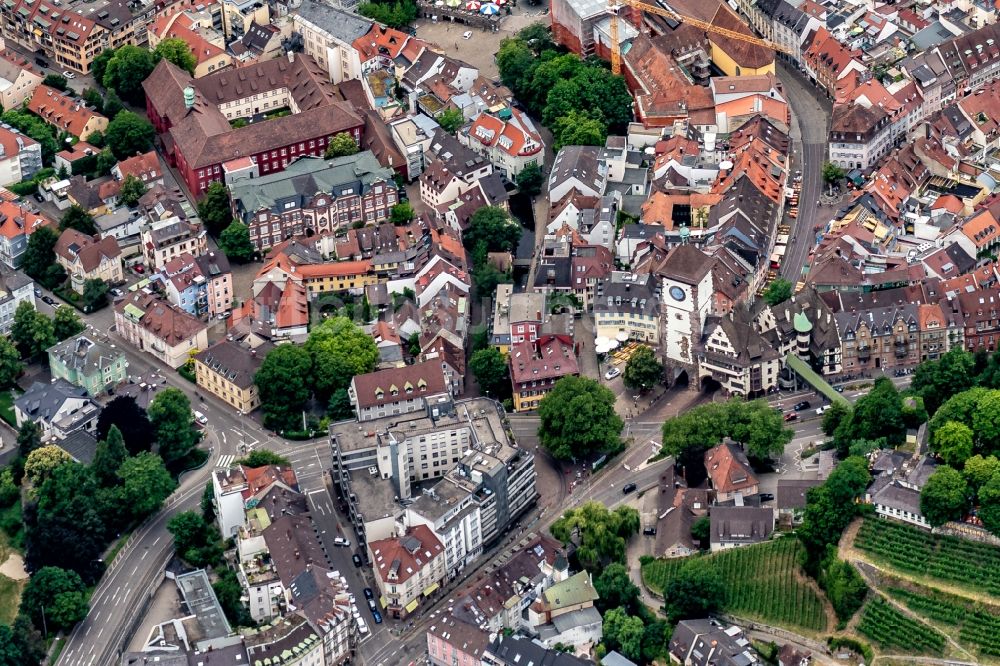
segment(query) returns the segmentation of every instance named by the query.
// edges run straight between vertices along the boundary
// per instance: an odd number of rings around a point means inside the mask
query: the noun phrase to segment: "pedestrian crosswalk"
[[[216,467],[219,468],[227,468],[231,466],[235,458],[235,456],[231,454],[226,455],[222,455],[218,460]]]

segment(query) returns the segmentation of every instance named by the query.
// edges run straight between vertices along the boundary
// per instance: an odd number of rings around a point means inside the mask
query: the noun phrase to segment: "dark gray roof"
[[[605,180],[605,170],[599,158],[602,152],[602,148],[589,146],[565,146],[559,152],[553,164],[548,183],[549,190],[574,177],[597,192],[602,193]]]
[[[530,664],[534,666],[585,666],[593,663],[579,658],[572,655],[558,651],[548,649],[528,638],[520,635],[506,636],[500,635],[490,646],[488,650],[498,664],[506,666],[526,666]]]
[[[83,430],[78,430],[56,444],[72,457],[75,461],[85,464],[90,464],[95,456],[97,441],[95,437],[89,433]]]
[[[67,381],[61,378],[51,383],[36,382],[23,394],[15,401],[15,405],[24,413],[36,419],[49,420],[55,415],[66,400],[73,398],[89,399],[87,392],[82,388],[71,384]]]
[[[85,334],[80,334],[56,344],[47,350],[50,357],[56,357],[67,367],[86,375],[96,372],[101,372],[104,368],[113,364],[122,356],[121,352]]]
[[[823,484],[819,479],[779,479],[777,486],[776,499],[776,506],[780,509],[803,509],[806,504],[806,493],[812,488]]]
[[[746,544],[756,543],[764,540],[770,536],[774,527],[774,513],[772,509],[763,507],[739,506],[716,506],[710,510],[711,538],[711,543],[734,542]]]
[[[757,663],[757,659],[741,631],[737,632],[728,631],[714,620],[704,619],[694,619],[679,622],[673,633],[670,643],[670,655],[680,662],[695,666],[748,666]]]
[[[452,173],[460,177],[469,172],[476,171],[488,165],[487,159],[459,142],[456,138],[439,128],[435,132],[429,147],[428,152],[437,158]]]
[[[240,388],[249,388],[253,383],[255,375],[272,345],[266,344],[263,349],[253,350],[247,349],[231,341],[224,340],[195,355],[196,360],[206,365],[209,369]]]
[[[596,286],[593,305],[595,313],[602,312],[612,312],[616,313],[625,312],[650,316],[655,316],[658,310],[658,282],[652,274],[641,275],[614,271],[612,275],[598,282]]]

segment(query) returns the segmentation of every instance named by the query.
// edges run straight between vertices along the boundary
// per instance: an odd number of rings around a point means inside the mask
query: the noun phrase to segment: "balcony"
[[[865,345],[858,348],[857,354],[860,361],[866,362],[870,359],[871,355],[871,350],[870,346]]]
[[[907,356],[909,352],[908,346],[906,342],[901,342],[897,341],[894,346],[895,356],[898,358],[902,358]]]

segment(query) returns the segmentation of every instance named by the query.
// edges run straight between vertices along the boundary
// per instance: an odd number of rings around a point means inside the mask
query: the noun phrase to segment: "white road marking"
[[[220,456],[215,468],[228,468],[232,463],[235,458],[235,456],[231,454]]]

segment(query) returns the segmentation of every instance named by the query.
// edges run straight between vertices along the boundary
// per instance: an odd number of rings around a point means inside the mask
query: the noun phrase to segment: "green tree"
[[[41,435],[42,434],[41,427],[35,421],[24,421],[19,428],[16,443],[20,456],[26,459],[32,452],[42,446]]]
[[[53,332],[57,341],[62,341],[81,333],[85,328],[85,326],[77,313],[72,307],[65,305],[60,305],[55,309],[53,319]]]
[[[156,512],[162,505],[164,500],[173,492],[176,484],[167,470],[160,456],[149,452],[143,452],[136,456],[127,458],[118,469],[117,474],[121,482],[120,495],[122,504],[135,520],[141,519]]]
[[[640,346],[630,357],[626,365],[623,375],[623,382],[628,389],[635,390],[648,391],[663,380],[663,367],[657,358],[655,353],[650,347]]]
[[[415,332],[408,338],[407,343],[408,350],[410,356],[417,357],[421,353],[419,334]]]
[[[936,412],[943,402],[972,386],[973,378],[973,359],[972,354],[956,346],[936,361],[926,361],[918,365],[914,373],[911,388],[923,398],[926,409],[932,414]]]
[[[524,28],[517,33],[516,39],[527,45],[536,56],[541,55],[544,51],[556,49],[556,45],[553,40],[551,31],[547,23],[539,22],[530,25]]]
[[[109,522],[106,516],[102,516],[96,502],[79,500],[98,496],[97,484],[89,467],[77,464],[64,464],[56,467],[36,491],[37,505],[27,507],[24,518],[26,533],[26,565],[31,570],[50,565],[77,571],[86,583],[91,583],[99,577],[103,569],[99,559],[106,545],[106,532]]]
[[[69,90],[68,80],[62,75],[53,73],[46,75],[42,82],[42,84],[64,92]]]
[[[725,587],[719,574],[706,560],[694,559],[684,563],[664,586],[663,594],[666,601],[663,610],[671,623],[686,619],[705,616],[717,610],[725,597]]]
[[[135,207],[140,199],[146,193],[147,188],[141,179],[129,173],[122,182],[119,192],[119,199],[120,203],[130,208]]]
[[[850,407],[839,401],[834,401],[824,413],[822,419],[821,424],[822,432],[828,436],[833,436],[839,426],[846,418],[850,418],[851,412]]]
[[[91,72],[96,83],[100,85],[104,85],[103,81],[107,68],[109,62],[115,54],[115,49],[105,49],[98,53],[95,57],[91,64]]]
[[[12,110],[1,113],[0,120],[11,125],[37,142],[41,145],[43,163],[51,164],[54,156],[62,147],[57,139],[55,127],[47,124],[38,117],[24,110]]]
[[[638,611],[640,604],[640,590],[631,580],[628,570],[624,564],[613,562],[606,567],[594,579],[594,589],[600,595],[596,605],[602,613],[614,608],[621,608],[631,612]]]
[[[277,431],[293,430],[301,427],[301,416],[312,391],[312,360],[309,352],[299,345],[279,345],[268,353],[255,377],[264,417],[264,422],[267,427]]]
[[[707,516],[702,516],[693,522],[690,530],[692,539],[696,541],[702,550],[706,550],[710,547],[711,527],[710,518]]]
[[[540,193],[545,180],[543,172],[537,163],[532,162],[524,167],[515,178],[516,185],[521,193],[531,197],[537,196]]]
[[[480,244],[484,244],[488,252],[509,252],[515,249],[522,236],[522,230],[519,224],[502,208],[491,206],[486,206],[477,210],[469,220],[469,226],[462,235],[465,248],[472,250]]]
[[[977,401],[975,411],[972,418],[972,427],[978,449],[986,454],[1000,450],[1000,390],[990,390]]]
[[[485,262],[479,267],[474,269],[472,274],[473,280],[476,286],[476,292],[480,298],[492,297],[496,292],[496,289],[499,284],[512,284],[512,279],[509,273],[502,272],[489,262]]]
[[[783,278],[776,278],[765,288],[763,296],[766,302],[771,306],[775,306],[791,298],[793,286],[791,282]]]
[[[198,205],[199,216],[205,225],[207,230],[212,236],[217,237],[232,223],[233,219],[228,190],[223,183],[215,181],[211,183],[206,189],[205,193]]]
[[[978,517],[982,520],[985,528],[995,535],[1000,535],[1000,474],[994,474],[992,478],[980,487],[978,495],[979,503]]]
[[[346,317],[329,317],[311,331],[304,347],[312,359],[313,375],[313,387],[317,395],[323,400],[328,400],[334,391],[348,386],[353,376],[373,371],[378,361],[379,355],[374,339],[357,326]]]
[[[108,125],[105,135],[107,145],[118,160],[122,160],[140,154],[144,154],[152,149],[155,136],[155,130],[150,122],[143,117],[129,111],[121,111]]]
[[[189,75],[194,75],[197,64],[197,60],[190,46],[183,39],[175,38],[168,38],[163,40],[157,45],[153,51],[153,56],[154,64],[163,59],[167,60],[182,69],[187,71]]]
[[[469,362],[469,368],[473,373],[479,385],[482,394],[488,396],[499,399],[510,395],[511,388],[508,362],[506,356],[493,346],[473,353]]]
[[[806,496],[806,505],[803,515],[803,522],[796,534],[805,547],[806,555],[804,567],[809,574],[816,576],[821,560],[826,556],[827,546],[835,544],[858,510],[856,502],[863,494],[871,479],[865,458],[849,457],[837,466],[823,485],[810,489]]]
[[[85,617],[87,612],[86,589],[84,582],[75,571],[50,566],[41,568],[32,575],[22,593],[19,612],[29,618],[39,628],[43,627],[43,612],[44,623],[51,632],[70,628],[77,622]]]
[[[637,662],[641,660],[641,648],[644,631],[643,621],[640,617],[629,616],[623,608],[612,608],[605,613],[603,619],[603,642],[609,647],[616,650],[626,658]]]
[[[829,184],[834,184],[842,180],[846,177],[846,172],[842,168],[831,162],[827,161],[823,163],[821,172],[824,181]]]
[[[587,459],[595,453],[611,451],[620,446],[620,434],[624,423],[614,410],[615,396],[611,391],[594,380],[584,377],[567,376],[558,380],[552,390],[541,399],[538,409],[540,423],[538,434],[542,446],[558,459]]]
[[[902,443],[905,433],[905,426],[902,414],[902,400],[896,387],[888,377],[880,377],[875,382],[869,393],[858,399],[854,406],[851,422],[852,439],[876,439],[884,437],[890,445]]]
[[[394,205],[390,211],[390,222],[393,224],[398,226],[408,224],[415,216],[415,212],[412,206],[407,202],[401,202]]]
[[[521,98],[529,103],[529,107],[544,115],[550,93],[561,80],[572,80],[585,66],[582,60],[574,54],[545,54],[534,68],[532,74],[532,81]]]
[[[214,521],[216,516],[214,501],[214,487],[212,481],[208,481],[205,486],[202,496],[200,504],[203,519],[206,523],[210,523]]]
[[[406,27],[415,20],[418,14],[417,4],[412,0],[399,0],[395,2],[388,0],[377,0],[363,3],[358,6],[358,13],[369,18],[393,28],[401,29]]]
[[[0,390],[6,391],[15,385],[17,379],[25,367],[21,361],[21,354],[10,340],[6,338],[0,338]]]
[[[39,486],[47,480],[55,469],[64,464],[72,462],[71,456],[59,446],[53,445],[47,445],[36,449],[27,455],[24,468],[25,476],[35,487]]]
[[[84,281],[84,290],[82,296],[85,312],[93,312],[107,304],[107,296],[109,289],[107,284],[102,278],[91,278]]]
[[[620,506],[613,511],[598,502],[590,501],[567,512],[550,526],[553,537],[568,545],[572,540],[578,544],[575,553],[578,564],[592,573],[598,573],[611,563],[625,563],[627,540],[639,531],[640,520],[638,512],[634,508],[627,506]]]
[[[109,402],[104,408],[98,418],[97,429],[97,436],[99,440],[108,440],[111,436],[112,427],[118,429],[124,441],[126,448],[130,455],[136,455],[141,452],[150,450],[155,439],[156,435],[146,411],[139,407],[135,399],[131,396],[119,395]]]
[[[604,146],[607,136],[607,128],[603,121],[581,111],[573,110],[566,114],[556,119],[551,128],[554,138],[554,144],[553,149],[557,151],[566,146]]]
[[[632,109],[632,98],[622,77],[613,75],[608,69],[586,65],[577,69],[573,77],[557,81],[546,96],[545,106],[542,112],[542,120],[545,125],[554,126],[560,118],[580,109],[586,109],[590,117],[603,120],[612,132],[624,132],[633,118]]]
[[[124,440],[121,432],[116,426],[112,425],[106,438],[98,442],[91,465],[95,478],[102,487],[112,487],[117,485],[119,480],[118,471],[122,464],[128,457],[128,453],[125,447]]]
[[[931,448],[949,465],[960,469],[967,459],[972,456],[973,448],[973,430],[964,424],[954,421],[949,421],[935,431],[931,441]]]
[[[63,215],[60,220],[59,226],[60,230],[71,228],[89,236],[96,234],[97,229],[92,215],[86,210],[77,204],[72,204]]]
[[[250,614],[249,609],[241,600],[244,591],[234,571],[228,568],[223,568],[216,581],[212,583],[212,587],[227,619],[233,627],[244,627],[253,626],[254,622]]]
[[[113,55],[107,60],[101,81],[105,88],[113,88],[123,99],[136,106],[145,106],[145,96],[141,84],[151,73],[156,63],[153,54],[147,49],[130,45],[124,45],[114,50]]]
[[[978,493],[978,490],[993,477],[1000,473],[1000,459],[993,455],[985,456],[978,454],[967,459],[962,472],[964,477],[973,493]]]
[[[273,465],[291,467],[290,461],[285,457],[265,449],[258,449],[253,451],[248,455],[241,459],[234,462],[233,464],[239,464],[249,468],[258,468]]]
[[[501,41],[500,46],[495,58],[501,80],[506,87],[510,88],[516,98],[527,101],[532,96],[529,91],[532,84],[535,69],[539,62],[529,45],[520,39],[516,38],[506,38]]]
[[[333,136],[330,140],[324,154],[325,159],[337,158],[356,154],[360,149],[354,137],[347,132],[342,132]]]
[[[342,388],[334,391],[328,404],[327,415],[335,422],[354,418],[354,409],[346,388]]]
[[[148,414],[150,422],[156,434],[159,455],[167,466],[171,468],[189,455],[197,443],[198,433],[195,428],[190,402],[184,392],[172,387],[167,387],[158,392],[149,405]]]
[[[448,108],[437,115],[436,119],[438,123],[445,132],[454,135],[458,129],[464,125],[465,119],[462,111],[456,108]]]
[[[198,559],[196,555],[189,558],[188,553],[193,550],[203,547],[207,542],[210,534],[209,527],[201,515],[193,511],[186,511],[173,516],[167,523],[167,529],[174,538],[175,552],[185,560]]]
[[[32,303],[23,300],[18,306],[15,313],[10,333],[11,338],[24,358],[42,357],[47,349],[56,343],[52,319],[35,310]]]
[[[59,238],[57,232],[49,226],[38,227],[29,237],[21,266],[27,275],[47,286],[51,286],[43,280],[49,267],[56,263],[54,247]]]
[[[969,504],[969,490],[968,485],[960,473],[952,467],[941,466],[936,469],[922,489],[920,496],[920,504],[921,512],[932,526],[937,527],[951,520],[959,520],[967,509]]]
[[[818,581],[830,601],[839,620],[844,623],[848,622],[862,605],[867,594],[867,585],[851,564],[836,557],[836,549],[831,546],[828,550],[828,554],[823,563]]]
[[[115,119],[119,113],[126,109],[123,102],[114,89],[107,89],[103,98],[102,113],[109,121]],[[104,147],[102,142],[101,147]]]
[[[250,238],[249,229],[246,224],[234,219],[230,225],[223,230],[218,240],[219,247],[229,259],[238,264],[247,263],[254,258],[255,250]]]

